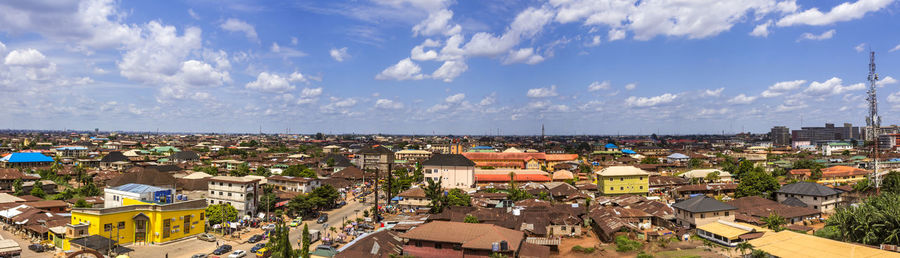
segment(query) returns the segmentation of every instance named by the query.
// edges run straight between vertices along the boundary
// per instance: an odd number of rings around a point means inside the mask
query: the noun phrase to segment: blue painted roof
[[[154,186],[139,184],[134,183],[130,183],[128,184],[127,184],[112,188],[110,189],[135,193],[141,193],[154,192],[167,190],[169,189],[166,189]]]
[[[476,146],[474,147],[470,148],[472,149],[493,149],[493,147],[487,146]]]
[[[618,148],[615,144],[609,143],[608,142],[605,146],[605,148],[610,149],[616,149]]]
[[[627,154],[636,154],[636,152],[632,150],[628,149],[625,149],[621,150],[622,153]]]
[[[53,162],[54,160],[50,157],[47,156],[40,153],[35,153],[24,152],[20,153],[13,153],[7,156],[0,159],[2,161],[13,163],[18,163],[39,162]]]

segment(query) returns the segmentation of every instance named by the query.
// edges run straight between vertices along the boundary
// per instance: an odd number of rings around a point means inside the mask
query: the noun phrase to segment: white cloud
[[[273,42],[273,43],[270,48],[270,51],[273,52],[277,53],[281,51],[281,48],[277,42]]]
[[[251,25],[246,22],[233,18],[228,18],[224,23],[220,24],[220,28],[221,28],[227,31],[236,32],[243,32],[247,38],[251,41],[256,42],[260,42],[256,31],[253,25]]]
[[[382,80],[419,80],[425,78],[421,73],[421,68],[409,58],[402,59],[398,63],[387,68],[377,75],[376,75],[375,79]]]
[[[854,46],[855,51],[859,53],[859,52],[863,52],[865,49],[866,43],[860,43],[860,44],[855,47]]]
[[[811,83],[808,88],[803,91],[805,93],[812,96],[826,96],[835,95],[850,91],[859,90],[865,89],[865,84],[861,83],[854,84],[846,86],[842,85],[842,79],[834,77],[824,82],[819,82],[815,81]]]
[[[579,109],[583,111],[591,111],[598,112],[603,110],[603,102],[598,100],[592,100],[580,106]]]
[[[771,86],[766,90],[761,93],[761,97],[765,98],[769,98],[779,96],[789,91],[799,89],[801,85],[806,83],[806,80],[795,80],[793,81],[785,81],[776,83]]]
[[[484,106],[490,105],[495,103],[496,101],[495,93],[485,97],[479,102],[479,105]]]
[[[591,42],[586,43],[585,45],[588,46],[596,46],[600,45],[602,41],[600,36],[596,35],[594,37],[593,35]]]
[[[193,51],[201,48],[201,29],[194,27],[189,27],[184,30],[183,35],[179,36],[174,26],[165,26],[154,20],[144,26],[141,40],[137,43],[130,45],[122,56],[122,60],[117,63],[121,75],[129,79],[147,83],[164,81],[179,72],[184,65],[184,61]]]
[[[453,104],[459,103],[465,98],[465,94],[461,93],[459,93],[447,97],[445,98],[445,102]]]
[[[554,14],[552,10],[545,8],[537,8],[529,7],[517,15],[504,34],[497,36],[484,32],[475,33],[470,40],[463,48],[466,54],[472,56],[496,56],[507,52],[517,45],[524,38],[528,38],[532,37],[541,31],[545,25],[550,22]]]
[[[815,26],[830,25],[839,22],[848,21],[862,18],[866,13],[870,12],[877,11],[889,5],[894,0],[859,0],[853,3],[845,2],[832,8],[829,12],[823,13],[816,8],[812,8],[798,13],[793,13],[782,18],[777,22],[777,26],[781,27],[797,25],[811,25]]]
[[[890,76],[887,76],[883,78],[880,78],[880,80],[876,82],[876,85],[880,87],[887,85],[894,84],[898,82],[898,80]]]
[[[536,64],[545,61],[543,57],[533,52],[533,48],[523,48],[516,50],[511,50],[503,62],[504,64],[521,63],[532,64]]]
[[[267,72],[261,72],[255,81],[250,82],[245,85],[246,88],[260,91],[265,92],[280,93],[292,90],[295,88],[287,79],[276,74],[271,74]]]
[[[343,62],[345,59],[349,57],[349,55],[347,52],[347,47],[344,47],[339,49],[335,48],[332,48],[329,52],[330,56],[335,60],[339,62]]]
[[[597,81],[593,81],[588,87],[588,91],[591,92],[602,90],[606,90],[610,89],[611,83],[608,81],[599,82]]]
[[[127,14],[118,11],[118,1],[110,0],[90,0],[86,1],[47,1],[43,2],[25,1],[0,1],[0,31],[16,34],[37,33],[47,38],[55,41],[76,44],[80,50],[88,50],[83,47],[98,48],[118,48],[122,46],[137,42],[140,38],[141,29],[134,25],[121,24],[119,23]]]
[[[636,88],[637,84],[635,83],[628,83],[630,84],[626,84],[625,87],[626,90],[634,90]]]
[[[413,27],[414,36],[430,36],[440,34],[449,35],[458,34],[461,30],[461,26],[457,24],[449,24],[453,16],[453,12],[447,9],[443,9],[429,14],[428,18]]]
[[[443,80],[445,82],[452,82],[455,78],[459,76],[468,69],[467,64],[462,60],[448,60],[443,63],[439,68],[432,73],[431,78]]]
[[[888,102],[891,103],[900,103],[900,92],[896,92],[891,94],[890,94],[887,99]]]
[[[623,39],[626,37],[626,33],[625,30],[617,29],[610,29],[608,33],[608,41],[614,41]]]
[[[300,98],[314,98],[319,96],[323,93],[323,89],[320,87],[316,88],[305,88],[301,90]]]
[[[22,50],[13,50],[7,55],[5,59],[4,64],[12,66],[44,67],[44,66],[48,65],[48,61],[44,55],[39,51],[35,49],[29,48]]]
[[[308,82],[308,80],[306,76],[301,73],[297,71],[295,71],[288,76],[288,80],[291,82]]]
[[[769,32],[768,28],[774,24],[773,20],[768,20],[766,23],[760,24],[755,27],[749,34],[749,35],[759,37],[766,37],[768,36],[770,32]]]
[[[798,41],[803,40],[820,40],[831,39],[837,31],[834,29],[832,29],[817,35],[808,32],[802,34]]]
[[[539,88],[533,88],[528,90],[526,94],[527,97],[535,98],[539,98],[552,97],[558,96],[557,90],[557,86],[552,84],[549,88],[545,87]]]
[[[893,52],[899,50],[900,50],[900,44],[899,44],[890,50],[889,51],[889,52]]]
[[[633,107],[650,107],[673,102],[678,96],[674,94],[669,93],[665,93],[665,94],[657,96],[651,97],[639,97],[631,96],[625,100],[626,105]]]
[[[299,42],[297,37],[290,37],[291,43],[291,44],[295,46],[298,45]]]
[[[728,108],[721,108],[717,109],[713,108],[712,109],[708,108],[702,108],[698,114],[698,116],[705,117],[714,116],[718,116],[726,114],[732,111]]]
[[[426,112],[431,113],[447,110],[450,108],[450,105],[441,103],[437,104],[436,104],[426,110]]]
[[[704,90],[703,94],[701,95],[706,96],[719,97],[725,88],[723,87],[724,88],[719,88],[714,90],[710,89],[708,89]]]
[[[404,107],[403,103],[387,99],[378,99],[375,104],[376,109],[377,108],[384,109],[400,109]]]
[[[728,101],[729,103],[736,104],[749,104],[756,100],[759,97],[753,96],[748,96],[744,94],[739,94],[733,98]]]
[[[419,61],[423,61],[434,60],[438,58],[438,54],[435,50],[431,50],[425,51],[424,49],[427,47],[436,47],[440,45],[440,42],[430,39],[426,39],[423,43],[415,47],[411,51],[411,59]]]
[[[188,60],[183,63],[179,76],[185,83],[195,86],[220,86],[231,81],[230,74],[226,71],[218,71],[210,65],[204,62],[196,60]]]
[[[189,16],[196,20],[200,20],[201,18],[196,12],[191,9],[188,9],[188,12]]]

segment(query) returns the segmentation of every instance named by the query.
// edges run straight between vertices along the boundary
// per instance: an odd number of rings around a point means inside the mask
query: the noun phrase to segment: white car
[[[269,224],[262,227],[263,230],[267,230],[276,228],[276,225],[274,224]]]
[[[245,257],[245,256],[247,252],[243,250],[237,250],[228,256],[230,258],[238,258]]]

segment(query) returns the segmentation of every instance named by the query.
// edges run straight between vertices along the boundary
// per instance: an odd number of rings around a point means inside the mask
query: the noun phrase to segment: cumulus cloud
[[[468,55],[475,56],[496,56],[507,52],[517,45],[524,38],[531,37],[540,32],[546,24],[550,22],[554,15],[553,11],[547,8],[539,8],[529,7],[517,15],[504,34],[499,36],[485,32],[481,32],[474,34],[470,40],[463,48]]]
[[[780,27],[799,25],[811,25],[815,26],[830,25],[839,22],[854,20],[861,18],[867,13],[877,11],[889,5],[894,0],[859,0],[853,3],[845,2],[833,7],[829,12],[824,13],[816,8],[811,8],[801,12],[791,14],[781,18],[776,24]]]
[[[538,98],[553,97],[558,96],[557,90],[557,86],[556,85],[552,85],[548,88],[549,87],[535,88],[529,89],[526,94],[527,97],[534,98]]]
[[[626,37],[626,33],[625,30],[617,29],[610,29],[608,33],[608,41],[612,42],[613,41],[624,39]]]
[[[678,96],[674,94],[669,93],[665,93],[665,94],[657,96],[651,97],[639,97],[631,96],[625,100],[626,105],[633,107],[650,107],[673,102]]]
[[[701,95],[706,96],[719,97],[725,88],[723,87],[724,88],[719,88],[714,90],[710,89],[708,89],[704,90],[703,94]]]
[[[4,64],[12,66],[22,66],[39,67],[46,66],[48,62],[45,55],[44,55],[39,51],[32,48],[20,50],[13,50],[7,55],[5,59]]]
[[[344,48],[332,48],[329,52],[330,56],[335,60],[339,62],[343,62],[345,59],[349,57],[349,55],[347,52],[347,47],[342,47]]]
[[[761,97],[765,98],[769,98],[783,95],[786,92],[798,89],[804,84],[806,83],[806,80],[795,80],[791,81],[785,81],[776,83],[769,87],[761,93]]]
[[[610,89],[611,83],[608,81],[599,82],[597,81],[593,81],[588,87],[588,91],[591,92],[602,90],[606,90]]]
[[[445,82],[452,82],[454,78],[459,76],[468,69],[467,64],[462,60],[448,60],[443,63],[436,71],[431,74],[431,78],[443,80]]]
[[[387,80],[391,79],[396,80],[419,80],[425,78],[421,73],[421,67],[408,58],[406,58],[387,68],[377,75],[376,75],[375,79],[382,80]]]
[[[283,77],[276,74],[272,74],[267,72],[261,72],[255,81],[250,82],[245,85],[246,88],[260,91],[265,92],[279,93],[289,91],[294,89],[295,87],[291,85],[288,79]]]
[[[815,41],[822,40],[831,39],[834,35],[836,32],[836,30],[832,29],[817,35],[808,32],[802,34],[798,41],[803,40],[817,40]]]
[[[846,86],[842,84],[842,79],[834,77],[824,82],[819,82],[815,81],[811,83],[808,88],[802,92],[811,96],[827,96],[840,94],[845,92],[865,89],[865,84],[861,83],[854,84]]]
[[[883,78],[880,78],[880,80],[876,82],[876,85],[880,87],[887,85],[894,84],[898,82],[898,80],[890,76],[887,76]]]
[[[454,104],[459,103],[465,98],[465,94],[461,93],[459,93],[447,97],[445,98],[445,102]]]
[[[403,103],[387,99],[378,99],[375,104],[375,107],[381,109],[400,109],[404,107]]]
[[[768,20],[766,23],[760,24],[755,27],[749,34],[752,36],[761,37],[766,37],[768,36],[770,32],[769,32],[768,28],[774,24],[773,20]]]
[[[859,53],[859,52],[863,52],[865,49],[866,44],[864,43],[860,43],[860,44],[854,47],[855,51]]]
[[[636,88],[637,84],[635,83],[628,83],[630,84],[626,84],[625,87],[626,90],[634,90]]]
[[[438,34],[451,35],[459,33],[462,29],[460,25],[449,24],[453,16],[453,12],[447,9],[443,9],[429,14],[428,18],[413,27],[412,30],[415,36],[430,36]]]
[[[544,61],[544,57],[534,52],[533,48],[523,48],[516,50],[511,50],[503,62],[504,64],[521,63],[532,64],[536,64]]]
[[[749,104],[756,100],[758,98],[755,96],[748,96],[744,94],[739,94],[728,101],[729,103],[736,104]]]
[[[251,41],[258,43],[260,41],[258,37],[257,33],[253,25],[251,25],[244,21],[234,18],[230,18],[223,22],[220,26],[221,29],[232,32],[240,32],[244,33],[247,38]]]

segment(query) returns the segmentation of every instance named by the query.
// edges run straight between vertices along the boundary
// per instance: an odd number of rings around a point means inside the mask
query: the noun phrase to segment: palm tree
[[[752,245],[749,243],[745,241],[745,242],[738,243],[736,247],[740,252],[743,257],[747,251],[751,249],[752,249]]]

